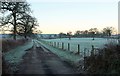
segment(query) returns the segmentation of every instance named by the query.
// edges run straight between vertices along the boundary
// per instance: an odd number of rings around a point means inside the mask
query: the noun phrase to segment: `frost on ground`
[[[32,47],[33,46],[33,42],[31,41],[29,42],[28,42],[21,46],[17,47],[14,49],[8,52],[4,53],[4,57],[5,61],[7,61],[9,64],[18,65],[19,63],[22,59],[22,56],[26,53],[25,49],[26,50]],[[17,67],[13,67],[15,71],[15,69]]]
[[[95,38],[95,40],[92,40],[92,38],[71,38],[71,40],[70,40],[67,38],[63,38],[61,39],[42,39],[41,42],[42,42],[41,44],[47,48],[51,49],[49,50],[56,54],[63,59],[68,60],[68,62],[70,62],[76,65],[81,68],[84,68],[83,64],[84,62],[81,56],[74,55],[68,52],[72,51],[70,52],[75,52],[76,54],[77,50],[77,46],[79,43],[80,47],[80,52],[83,56],[85,51],[85,55],[88,56],[91,54],[92,46],[93,44],[94,48],[98,48],[99,49],[104,48],[104,45],[109,43],[116,44],[118,43],[118,40],[116,39],[111,39],[99,38]],[[68,51],[63,51],[59,49],[57,49],[57,48],[61,48],[62,44],[61,46],[61,43],[64,43],[64,49],[68,49],[68,42],[70,45],[70,50]],[[58,47],[56,48],[55,48],[51,46],[50,46],[46,44],[51,44],[51,43],[56,47]],[[100,53],[99,52],[99,50],[95,51],[96,54]],[[58,44],[59,42],[59,46]]]
[[[97,49],[102,48],[103,48],[105,44],[108,44],[110,42],[119,43],[117,42],[118,40],[117,39],[113,39],[99,38],[95,38],[95,40],[91,40],[94,38],[71,38],[71,40],[70,40],[67,38],[62,38],[60,39],[42,39],[42,40],[50,43],[50,41],[53,45],[55,41],[55,43],[56,43],[58,48],[61,48],[62,47],[62,43],[64,43],[64,49],[66,49],[67,51],[68,47],[68,42],[70,46],[70,50],[69,51],[76,53],[78,49],[78,43],[80,46],[80,51],[83,55],[84,54],[84,50],[88,56],[89,55],[92,49],[92,46],[94,46],[94,48],[99,48]],[[58,45],[59,42],[59,47]]]
[[[70,63],[73,65],[78,66],[83,66],[83,56],[82,58],[80,55],[76,55],[72,53],[68,52],[70,51],[65,51],[55,48],[40,41],[36,40],[36,42],[37,42],[41,45],[48,49],[52,52],[60,57],[61,59]],[[80,61],[81,63],[81,64],[79,63]],[[81,61],[82,61],[82,62],[81,62]]]

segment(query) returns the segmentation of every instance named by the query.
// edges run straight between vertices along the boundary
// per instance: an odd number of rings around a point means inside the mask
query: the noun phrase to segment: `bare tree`
[[[62,32],[59,33],[59,37],[60,39],[67,36],[66,35],[66,34]]]
[[[88,30],[86,30],[85,29],[84,34],[88,34]]]
[[[93,39],[91,40],[94,40],[95,35],[98,31],[98,29],[96,28],[92,28],[90,29],[89,30],[90,34],[92,34]]]
[[[24,33],[24,37],[26,38],[28,34],[30,35],[30,34],[32,34],[33,31],[33,28],[35,28],[35,26],[38,26],[38,24],[36,18],[32,17],[31,15],[27,14],[22,15],[21,18],[19,18],[19,22],[18,22],[19,25],[18,27],[19,27],[18,29],[20,29],[19,32],[21,32]],[[21,29],[21,28],[23,28]],[[19,27],[20,26],[20,27]],[[22,29],[23,29],[23,30]],[[38,31],[38,30],[37,31]]]
[[[75,35],[80,35],[81,33],[81,31],[77,30],[75,33]]]
[[[17,27],[17,21],[19,16],[20,18],[20,14],[27,13],[31,12],[30,11],[29,4],[26,2],[2,2],[1,5],[2,3],[0,11],[3,13],[9,11],[9,15],[7,15],[5,19],[7,20],[3,20],[5,21],[1,24],[4,25],[10,23],[15,27],[12,29],[14,29],[13,34],[14,32],[14,37],[13,37],[16,41]]]
[[[67,33],[67,35],[69,39],[70,40],[71,40],[72,32],[71,31]]]
[[[113,32],[114,28],[112,27],[105,27],[107,28],[103,28],[103,34],[107,35],[109,38]]]

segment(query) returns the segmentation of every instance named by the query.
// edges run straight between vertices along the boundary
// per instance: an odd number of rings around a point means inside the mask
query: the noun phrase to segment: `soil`
[[[21,63],[18,68],[19,70],[14,74],[36,74],[34,75],[45,74],[43,75],[52,74],[54,75],[59,74],[77,74],[76,69],[77,68],[75,68],[69,64],[64,61],[61,60],[58,56],[54,54],[50,51],[45,48],[40,46],[38,48],[35,41],[34,44],[34,45],[31,49],[27,50],[26,49],[27,53],[23,56],[23,61]]]

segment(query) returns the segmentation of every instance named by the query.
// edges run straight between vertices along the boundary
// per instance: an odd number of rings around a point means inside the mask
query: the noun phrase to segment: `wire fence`
[[[100,53],[100,49],[93,46],[95,45],[93,45],[92,44],[91,49],[87,48],[81,48],[81,45],[80,44],[76,44],[68,43],[60,42],[46,41],[42,41],[45,43],[55,48],[60,49],[64,51],[68,51],[75,54],[76,55],[81,55],[83,57],[94,55],[99,55]],[[87,46],[86,45],[86,47],[87,47]]]

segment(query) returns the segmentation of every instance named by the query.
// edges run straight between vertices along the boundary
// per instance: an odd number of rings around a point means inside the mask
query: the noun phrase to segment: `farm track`
[[[18,69],[20,70],[15,74],[36,74],[34,75],[42,74],[46,75],[50,74],[54,75],[59,74],[77,74],[76,69],[72,67],[72,66],[67,63],[63,61],[56,55],[51,52],[45,48],[40,46],[38,48],[37,46],[37,42],[34,41],[34,45],[31,49],[27,50],[26,49],[27,53],[23,56],[23,60],[21,64],[22,65],[19,65]],[[48,51],[43,51],[46,50]]]

